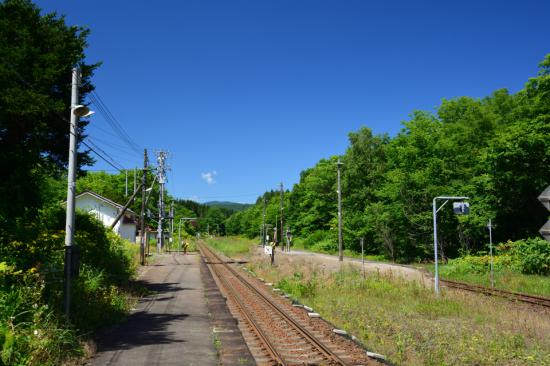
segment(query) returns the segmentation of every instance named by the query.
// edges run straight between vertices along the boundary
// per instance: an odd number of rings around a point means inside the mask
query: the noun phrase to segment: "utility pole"
[[[133,191],[135,192],[137,188],[137,167],[135,167],[134,170],[134,187]]]
[[[125,169],[125,197],[129,196],[128,195],[128,171]]]
[[[280,231],[281,235],[280,236],[281,243],[281,247],[284,251],[284,242],[283,237],[284,239],[283,220],[283,209],[284,211],[283,202],[283,184],[281,181],[280,186]]]
[[[266,238],[267,234],[265,221],[266,219],[266,199],[264,196],[263,203],[263,214],[262,233],[262,245],[265,247],[266,242]]]
[[[163,223],[165,215],[164,200],[164,186],[166,182],[166,169],[165,165],[166,153],[162,150],[158,152],[157,160],[158,162],[158,178],[160,191],[159,194],[159,201],[158,205],[159,213],[158,225],[157,234],[157,252],[161,253],[160,252],[164,245],[164,232]]]
[[[490,218],[487,227],[489,231],[490,247],[490,278],[491,288],[494,288],[494,280],[493,261],[492,241],[492,221]]]
[[[342,219],[341,196],[341,165],[343,165],[339,158],[337,162],[337,183],[338,205],[338,234],[339,256],[339,261],[342,262],[343,260],[343,252],[342,229]]]
[[[170,249],[172,249],[173,239],[173,235],[174,227],[173,223],[174,215],[174,203],[175,202],[171,201],[170,206],[170,218],[169,216],[170,222]]]
[[[146,245],[145,224],[146,196],[147,180],[147,173],[148,171],[147,166],[148,162],[147,149],[144,149],[144,162],[142,178],[142,199],[140,219],[140,226],[141,224],[140,233],[140,254],[141,264],[145,266],[145,247]]]
[[[64,292],[65,290],[64,307],[65,313],[68,319],[70,315],[70,292],[71,286],[73,250],[75,223],[75,196],[76,184],[78,125],[78,118],[88,116],[94,113],[86,107],[78,104],[79,100],[78,95],[78,85],[80,78],[80,72],[78,68],[74,67],[72,71],[71,103],[70,118],[70,139],[68,169],[68,186],[67,193],[66,216],[65,243],[65,261],[64,265],[65,277]]]

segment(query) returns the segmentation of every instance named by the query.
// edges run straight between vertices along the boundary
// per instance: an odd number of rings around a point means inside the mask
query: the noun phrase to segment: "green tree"
[[[70,103],[71,68],[78,64],[82,70],[82,85],[79,91],[83,99],[93,88],[90,78],[97,65],[89,65],[84,62],[87,36],[89,32],[86,28],[66,25],[64,18],[53,14],[40,15],[40,9],[27,0],[7,0],[0,3],[0,168],[4,175],[0,183],[0,219],[4,228],[11,227],[17,218],[27,214],[34,218],[43,201],[40,188],[45,176],[54,175],[61,176],[67,164],[69,137],[68,118]],[[79,153],[78,160],[80,165],[89,165],[92,161],[87,152]],[[78,128],[79,134],[83,136],[87,121],[82,121]]]

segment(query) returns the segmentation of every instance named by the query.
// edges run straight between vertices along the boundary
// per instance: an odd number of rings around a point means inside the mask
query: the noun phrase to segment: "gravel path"
[[[304,263],[315,264],[329,271],[336,272],[343,266],[350,265],[361,270],[362,266],[361,259],[344,257],[343,263],[339,263],[338,256],[334,255],[325,254],[306,251],[292,250],[289,252],[283,252],[278,249],[276,252],[276,261],[285,261],[296,262],[300,261]],[[433,280],[431,275],[422,269],[415,268],[411,266],[365,260],[364,268],[366,272],[377,272],[381,274],[388,275],[397,276],[410,281],[416,281],[423,284],[428,287],[433,286]],[[255,255],[264,255],[261,246],[255,251]]]

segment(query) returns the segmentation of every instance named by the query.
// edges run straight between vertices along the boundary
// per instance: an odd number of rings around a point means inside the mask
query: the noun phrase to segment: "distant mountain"
[[[205,206],[214,207],[218,207],[227,209],[235,211],[242,211],[251,206],[253,205],[251,204],[246,204],[233,202],[223,201],[212,201],[203,203]]]

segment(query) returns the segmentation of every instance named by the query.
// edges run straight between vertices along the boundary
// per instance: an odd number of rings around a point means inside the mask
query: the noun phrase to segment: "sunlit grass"
[[[211,247],[223,253],[228,256],[233,256],[239,254],[243,254],[248,253],[251,247],[258,244],[257,240],[253,240],[247,239],[240,237],[218,237],[214,238],[208,238],[204,241]]]
[[[300,301],[310,306],[328,320],[359,338],[369,349],[387,356],[392,362],[402,365],[548,365],[550,358],[550,318],[547,313],[537,313],[526,307],[520,307],[502,299],[467,293],[451,291],[444,291],[439,299],[435,297],[433,291],[415,282],[370,273],[364,280],[359,271],[348,268],[336,273],[328,273],[319,267],[297,263],[272,267],[265,261],[250,264],[250,268],[267,281],[272,282]]]

